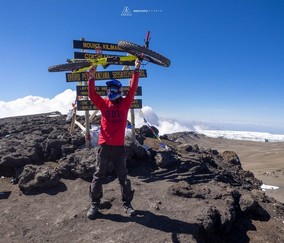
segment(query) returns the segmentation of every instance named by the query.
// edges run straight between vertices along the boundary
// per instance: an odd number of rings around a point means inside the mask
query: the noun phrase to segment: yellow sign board
[[[102,80],[121,79],[126,79],[131,78],[134,71],[132,70],[123,70],[119,71],[104,71],[96,72],[95,80]],[[82,72],[80,73],[66,73],[66,82],[74,82],[87,81],[88,79],[88,72]],[[140,78],[145,78],[147,77],[147,73],[146,69],[141,69],[140,72]]]

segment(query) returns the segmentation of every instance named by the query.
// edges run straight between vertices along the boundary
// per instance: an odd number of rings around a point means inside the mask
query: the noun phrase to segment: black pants
[[[93,175],[93,179],[90,186],[90,197],[92,198],[92,202],[96,202],[98,203],[103,196],[102,183],[104,177],[106,173],[108,168],[109,162],[112,162],[121,187],[122,201],[125,203],[130,203],[132,200],[134,191],[131,190],[131,183],[129,179],[127,179],[127,175],[128,171],[126,167],[126,155],[124,146],[118,146],[106,145],[104,144],[99,146],[97,154],[96,163],[96,170]]]

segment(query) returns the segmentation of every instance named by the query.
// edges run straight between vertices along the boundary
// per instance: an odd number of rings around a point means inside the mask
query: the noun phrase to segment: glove
[[[96,71],[97,66],[95,65],[94,65],[89,69],[88,76],[89,81],[90,79],[94,79]]]
[[[135,70],[139,70],[140,69],[140,65],[141,63],[139,59],[137,58],[135,61]]]

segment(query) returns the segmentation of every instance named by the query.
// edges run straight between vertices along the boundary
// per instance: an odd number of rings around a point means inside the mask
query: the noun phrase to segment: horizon
[[[22,1],[18,0],[10,1],[0,1],[0,7],[2,11],[0,25],[2,36],[0,43],[0,50],[4,61],[0,64],[1,80],[0,102],[2,111],[16,103],[16,100],[31,96],[34,102],[30,104],[30,110],[34,112],[41,109],[34,104],[46,100],[60,104],[59,95],[70,89],[74,92],[77,83],[66,83],[64,73],[48,73],[47,67],[65,62],[67,58],[72,58],[75,50],[72,46],[72,42],[83,37],[89,41],[94,41],[116,43],[121,40],[127,40],[142,45],[147,31],[151,31],[150,49],[170,58],[172,65],[168,68],[148,63],[145,67],[149,77],[140,80],[139,84],[143,89],[143,106],[150,106],[162,119],[179,121],[180,126],[191,127],[193,124],[211,128],[245,129],[265,132],[284,133],[284,81],[283,57],[284,51],[284,14],[284,1],[253,0],[249,2],[242,0],[232,2],[219,0],[187,1],[174,2],[170,0],[117,1],[84,1],[84,6],[92,10],[92,15],[80,10],[81,2],[77,0]],[[73,100],[61,100],[62,107],[67,107]],[[131,11],[129,15],[123,13],[126,7]],[[106,71],[115,70],[112,65]],[[99,66],[98,71],[103,70]]]
[[[277,129],[273,127],[272,128],[264,124],[231,123],[203,121],[188,121],[176,119],[172,119],[161,117],[151,106],[144,105],[141,110],[148,123],[158,128],[160,136],[166,134],[178,132],[189,132],[191,131],[203,134],[209,137],[221,137],[238,140],[245,140],[265,142],[284,142],[284,129]],[[57,95],[52,99],[36,96],[28,96],[9,102],[0,101],[0,119],[41,114],[52,112],[59,112],[63,115],[67,115],[70,110],[72,110],[72,104],[75,100],[76,92],[69,89]],[[138,129],[143,125],[147,125],[137,109],[134,110],[135,118],[135,124]],[[77,115],[83,116],[85,115],[85,111],[77,111]],[[91,116],[93,111],[89,111]],[[30,109],[31,105],[34,109]]]

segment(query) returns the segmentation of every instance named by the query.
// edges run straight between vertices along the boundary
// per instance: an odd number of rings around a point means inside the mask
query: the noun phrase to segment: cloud
[[[141,127],[143,125],[147,125],[147,123],[152,126],[153,126],[157,127],[159,131],[159,135],[167,134],[171,133],[187,131],[191,131],[194,130],[189,127],[190,126],[185,126],[176,120],[170,119],[165,119],[159,118],[152,108],[148,106],[145,106],[141,109],[142,113],[142,115],[139,111],[135,111],[135,118],[136,116],[135,122],[137,126],[137,127]],[[145,117],[146,123],[144,120]]]
[[[226,130],[226,124],[205,122],[196,122],[184,123],[174,119],[164,119],[159,117],[152,108],[148,106],[144,106],[142,109],[142,114],[137,110],[135,110],[135,124],[137,128],[147,124],[157,127],[159,131],[159,135],[168,134],[176,132],[193,131],[204,134],[211,137],[222,137],[232,139],[260,141],[284,141],[284,135],[274,134],[243,130],[236,131],[236,126],[230,125]],[[75,100],[76,95],[76,91],[72,91],[71,89],[68,89],[63,92],[50,99],[36,96],[28,96],[11,101],[8,102],[0,101],[0,118],[8,117],[43,113],[57,111],[63,114],[67,114],[70,109],[72,109],[72,104]],[[84,115],[83,110],[77,114],[80,115]],[[128,117],[129,121],[130,117]]]
[[[11,101],[8,102],[0,101],[0,118],[16,116],[36,114],[44,113],[49,112],[58,111],[63,114],[67,114],[70,109],[72,108],[72,104],[76,97],[76,91],[72,91],[71,89],[68,89],[63,92],[50,99],[36,96],[28,96]],[[162,134],[192,130],[186,126],[181,125],[178,121],[172,120],[164,120],[158,117],[158,116],[151,107],[147,106],[142,107],[142,112],[148,123],[158,128],[160,132],[159,135],[164,135]],[[142,125],[146,125],[142,116],[138,110],[135,110],[135,123],[136,127],[141,127]],[[83,115],[85,112],[78,112],[79,115]]]
[[[72,102],[74,102],[76,95],[76,91],[72,91],[71,89],[68,89],[63,92],[57,95],[52,99],[35,96],[28,96],[11,101],[8,102],[0,101],[0,118],[25,115],[36,114],[49,112],[58,111],[63,114],[67,114],[68,110],[71,109]]]
[[[200,130],[196,132],[198,132],[203,134],[209,137],[218,138],[223,138],[237,140],[257,141],[258,142],[283,142],[284,140],[284,135],[278,134],[273,134],[265,132],[261,132],[241,131],[236,131],[216,130]]]

